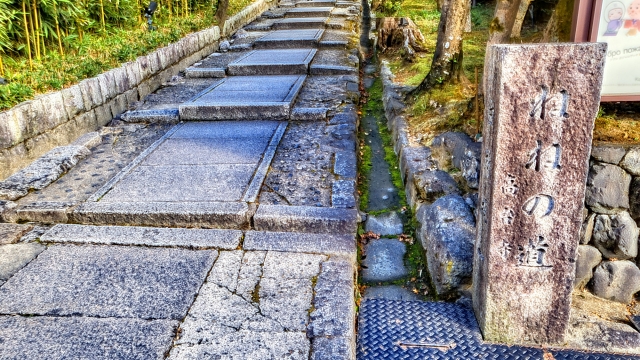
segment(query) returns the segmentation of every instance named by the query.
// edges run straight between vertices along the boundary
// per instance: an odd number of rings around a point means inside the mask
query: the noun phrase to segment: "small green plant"
[[[33,96],[33,90],[29,87],[19,83],[9,83],[9,84],[0,86],[0,108],[7,108],[12,106],[17,103],[27,100]]]

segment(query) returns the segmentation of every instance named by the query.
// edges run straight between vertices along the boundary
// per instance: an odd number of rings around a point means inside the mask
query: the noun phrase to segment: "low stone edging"
[[[217,50],[221,38],[232,34],[242,26],[252,21],[271,6],[272,0],[257,0],[226,21],[223,32],[216,26],[190,34],[176,42],[92,78],[86,79],[66,89],[38,96],[35,99],[23,102],[8,110],[0,113],[0,179],[4,179],[57,146],[66,146],[82,135],[96,130],[105,125],[115,117],[123,113],[132,105],[156,90],[165,82],[195,62]]]

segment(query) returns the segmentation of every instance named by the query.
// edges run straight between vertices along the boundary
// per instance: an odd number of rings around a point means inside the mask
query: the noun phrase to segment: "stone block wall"
[[[478,195],[481,143],[473,141],[467,134],[448,132],[435,137],[431,147],[422,146],[408,134],[408,125],[404,117],[403,88],[393,83],[393,76],[387,66],[383,64],[381,72],[385,113],[398,158],[408,203],[414,209],[419,226],[417,235],[425,250],[431,278],[440,297],[455,296],[470,284],[473,258],[473,243],[475,239],[475,216]],[[640,258],[638,250],[640,246],[640,146],[631,147],[613,146],[595,146],[592,150],[586,191],[584,215],[577,260],[574,287],[581,289],[586,287],[599,297],[626,303],[631,302],[633,294],[640,291]],[[445,171],[449,167],[460,169],[454,177]]]
[[[187,67],[217,50],[221,37],[229,36],[242,26],[252,21],[273,5],[271,0],[257,0],[226,21],[222,33],[218,26],[190,34],[176,42],[92,78],[86,79],[77,84],[63,90],[42,95],[20,104],[9,110],[0,113],[0,180],[4,179],[54,148],[70,144],[81,135],[94,131],[107,124],[114,117],[123,113],[131,106],[159,88],[162,84]]]

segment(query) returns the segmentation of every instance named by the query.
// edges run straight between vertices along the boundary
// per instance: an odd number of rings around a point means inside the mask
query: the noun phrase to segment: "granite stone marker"
[[[561,343],[568,323],[583,205],[594,121],[599,105],[602,74],[606,44],[584,44],[496,45],[488,49],[488,72],[486,77],[481,179],[478,222],[473,271],[474,310],[485,340],[509,343]]]

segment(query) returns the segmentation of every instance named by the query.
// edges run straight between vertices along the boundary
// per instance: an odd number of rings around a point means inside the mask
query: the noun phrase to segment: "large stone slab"
[[[351,234],[316,234],[308,233],[286,232],[247,231],[242,245],[245,250],[261,250],[272,251],[295,252],[313,253],[343,256],[348,258],[355,262],[356,254],[356,246],[355,237]]]
[[[193,122],[185,123],[174,132],[171,136],[172,139],[220,139],[218,140],[231,139],[241,141],[248,139],[265,138],[271,138],[281,122],[273,121],[245,121],[241,122],[233,121],[219,121],[215,122]]]
[[[290,9],[285,12],[285,17],[290,18],[317,17],[329,17],[334,7],[298,7]]]
[[[336,1],[332,0],[303,0],[295,3],[296,8],[297,7],[333,7],[336,3]]]
[[[169,319],[180,320],[184,317],[207,273],[215,260],[217,253],[209,250],[195,251],[180,249],[170,249],[131,247],[83,246],[56,245],[41,254],[25,268],[6,282],[0,289],[0,314],[31,314],[64,316],[75,315],[105,317],[125,317],[145,319]]]
[[[227,78],[206,89],[192,99],[179,106],[180,118],[184,120],[267,119],[280,119],[288,117],[292,104],[301,88],[306,76],[302,75],[281,75],[279,76],[241,76]]]
[[[302,18],[287,18],[280,20],[276,21],[271,27],[276,30],[287,29],[322,29],[326,26],[329,19],[328,17],[306,17]]]
[[[576,250],[579,240],[586,180],[594,120],[598,111],[603,64],[607,47],[602,44],[564,44],[560,45],[496,45],[489,49],[485,94],[485,123],[483,133],[481,182],[473,274],[474,309],[485,340],[512,343],[561,343],[567,328],[575,270]]]
[[[260,161],[265,150],[269,142],[269,138],[245,139],[239,141],[236,139],[224,139],[206,138],[186,139],[180,138],[174,139],[170,138],[151,154],[146,158],[142,165],[154,166],[169,165],[201,165],[224,164],[256,164]]]
[[[167,247],[184,247],[200,249],[211,248],[232,250],[237,248],[243,235],[241,231],[237,230],[197,229],[165,228],[159,228],[124,226],[89,226],[69,224],[58,224],[41,236],[41,242],[88,244],[122,245],[137,245]]]
[[[378,239],[372,240],[365,246],[365,257],[362,263],[363,267],[362,273],[362,277],[365,282],[383,282],[399,280],[409,273],[404,265],[404,256],[406,252],[406,247],[404,243],[396,239]]]
[[[260,205],[253,219],[255,229],[261,231],[268,231],[283,232],[287,231],[298,232],[323,233],[337,233],[346,234],[355,232],[357,226],[358,216],[357,210],[353,209],[331,208],[300,206],[272,205]]]
[[[5,281],[7,280],[26,265],[43,251],[45,250],[45,246],[38,243],[20,243],[18,244],[9,244],[0,246],[0,281]]]
[[[324,29],[301,29],[297,30],[279,30],[273,31],[258,39],[254,43],[254,47],[257,48],[307,48],[317,47],[318,43],[324,32]]]
[[[164,354],[170,347],[179,321],[171,320],[148,320],[117,318],[67,317],[46,317],[0,316],[0,353],[4,359],[36,360],[45,358],[50,359],[164,359]]]
[[[276,49],[274,50],[255,50],[229,64],[227,69],[229,75],[237,76],[260,75],[303,74],[307,74],[309,64],[314,57],[317,51],[316,49]]]
[[[126,225],[171,227],[244,229],[248,227],[251,216],[255,210],[244,202],[184,202],[180,203],[160,202],[88,202],[77,207],[71,215],[72,220],[78,223],[100,225]]]
[[[126,202],[181,202],[214,201],[240,201],[249,183],[257,166],[253,164],[217,164],[215,165],[174,165],[140,166],[131,172],[106,194],[102,198],[99,202],[109,202],[113,203]]]

